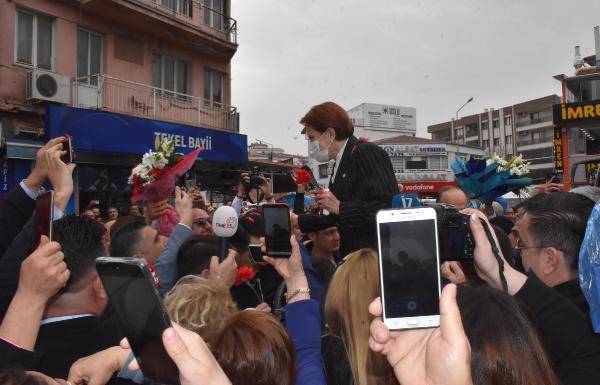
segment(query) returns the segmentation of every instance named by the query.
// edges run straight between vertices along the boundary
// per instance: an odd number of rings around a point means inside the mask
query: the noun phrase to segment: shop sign
[[[72,135],[75,149],[79,151],[108,152],[130,154],[143,154],[154,147],[156,138],[167,138],[173,140],[176,151],[186,154],[200,147],[204,148],[199,157],[206,160],[240,163],[248,162],[247,141],[246,135],[149,119],[126,115],[53,105],[48,105],[46,112],[46,135],[50,138],[66,134]]]
[[[563,173],[564,169],[563,160],[563,148],[562,129],[559,127],[554,127],[554,142],[553,140],[554,147],[554,169],[556,173]]]
[[[449,186],[455,186],[458,184],[455,182],[437,182],[422,181],[418,182],[402,182],[398,184],[399,189],[401,193],[436,193],[444,187]]]
[[[556,124],[577,123],[582,122],[600,122],[600,100],[595,101],[560,104],[553,105],[553,123]]]
[[[388,155],[388,156],[393,157],[409,155],[447,155],[447,150],[445,145],[381,145],[380,147],[384,149]]]
[[[14,186],[14,182],[13,171],[11,165],[5,158],[2,162],[1,174],[0,179],[0,195],[4,195],[11,191]]]

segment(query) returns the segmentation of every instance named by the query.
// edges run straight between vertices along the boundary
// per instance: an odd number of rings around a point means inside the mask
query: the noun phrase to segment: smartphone
[[[290,242],[291,230],[290,216],[289,207],[284,204],[267,204],[262,206],[265,226],[265,242],[268,256],[283,258],[288,258],[291,254],[291,246]]]
[[[429,207],[379,211],[376,217],[378,242],[381,297],[383,312],[383,321],[390,330],[429,328],[439,326],[439,300],[441,292],[439,253],[436,214],[435,210]]]
[[[264,263],[263,255],[260,244],[250,244],[248,247],[250,254],[250,256],[254,263]]]
[[[61,157],[61,159],[65,164],[73,163],[74,159],[73,153],[72,138],[72,137],[67,135],[66,137],[67,141],[63,142],[63,150],[67,153]]]
[[[96,259],[96,267],[112,306],[116,313],[121,326],[145,377],[160,383],[171,384],[179,384],[179,374],[176,366],[165,350],[162,340],[163,331],[171,326],[171,322],[160,296],[154,285],[154,281],[145,261],[137,258],[123,258],[101,257]]]
[[[54,209],[53,211],[54,201],[54,191],[50,190],[38,196],[36,200],[34,223],[34,249],[39,246],[41,236],[46,235],[52,241],[52,228]]]

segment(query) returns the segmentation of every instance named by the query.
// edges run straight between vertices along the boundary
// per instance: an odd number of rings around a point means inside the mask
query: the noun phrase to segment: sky
[[[232,103],[240,113],[240,132],[248,136],[248,143],[259,139],[292,153],[306,154],[306,142],[301,134],[299,120],[313,105],[332,100],[347,110],[364,102],[416,107],[417,111],[417,136],[429,137],[426,126],[450,120],[461,105],[471,96],[475,99],[461,111],[461,115],[480,113],[485,108],[497,108],[552,94],[561,95],[560,83],[551,77],[558,74],[573,75],[574,45],[580,45],[583,57],[594,54],[593,26],[600,25],[600,0],[563,1],[555,0],[427,0],[417,1],[395,0],[231,0],[231,13],[238,23],[238,50],[232,61]]]

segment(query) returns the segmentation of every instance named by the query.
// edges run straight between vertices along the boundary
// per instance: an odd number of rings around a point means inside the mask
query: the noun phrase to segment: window
[[[101,73],[102,49],[102,36],[93,32],[80,28],[78,29],[77,51],[77,76],[79,82],[93,85],[97,85],[98,79],[97,75]]]
[[[192,8],[191,6],[192,0],[158,0],[159,4],[160,4],[170,9],[175,13],[182,14],[192,18]]]
[[[499,128],[499,119],[494,119],[493,122],[493,128],[495,129]]]
[[[479,132],[478,131],[478,123],[474,123],[466,125],[466,137],[478,136]]]
[[[512,135],[507,135],[505,138],[505,142],[507,146],[512,146],[513,141],[512,140]]]
[[[191,66],[189,62],[163,55],[154,54],[152,66],[153,76],[153,86],[160,89],[159,93],[169,96],[173,96],[173,92],[178,93],[177,97],[181,99],[187,99],[183,94],[191,94]]]
[[[444,131],[440,131],[432,133],[432,139],[434,140],[445,141],[449,141],[451,137],[451,133],[450,130],[442,130]]]
[[[500,140],[499,138],[495,138],[493,142],[494,144],[494,146],[499,146],[500,144]]]
[[[482,125],[481,123],[482,130],[488,130],[489,128],[489,122],[487,121],[482,121]]]
[[[511,126],[512,124],[512,116],[510,115],[508,115],[504,117],[504,125],[507,126]]]
[[[411,169],[418,170],[427,169],[427,160],[425,159],[418,158],[415,158],[408,160],[407,158],[406,163],[406,169]]]
[[[485,149],[489,148],[489,140],[483,140],[482,143],[482,147]]]
[[[204,0],[204,23],[216,29],[223,30],[224,28],[224,0]]]
[[[220,108],[223,101],[223,74],[222,72],[210,69],[205,69],[204,76],[204,97],[206,105],[212,105],[213,107]]]
[[[53,42],[53,27],[54,21],[52,18],[27,12],[22,10],[17,10],[17,14],[15,40],[15,62],[46,70],[53,70],[53,53],[54,49]]]

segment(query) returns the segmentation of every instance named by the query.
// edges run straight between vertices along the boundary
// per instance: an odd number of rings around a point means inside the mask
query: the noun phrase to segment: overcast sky
[[[580,44],[583,56],[594,54],[593,27],[600,24],[600,0],[561,1],[555,0],[431,0],[416,1],[396,0],[232,0],[232,15],[238,22],[238,50],[232,61],[232,104],[238,107],[241,117],[241,132],[248,135],[250,141],[260,139],[293,153],[306,153],[306,145],[298,121],[311,106],[329,100],[336,102],[347,110],[364,102],[411,106],[417,108],[417,136],[427,136],[427,125],[449,120],[471,95],[475,100],[460,113],[466,115],[476,113],[488,107],[496,108],[555,93],[560,95],[560,83],[551,77],[558,73],[572,74],[573,47]]]

